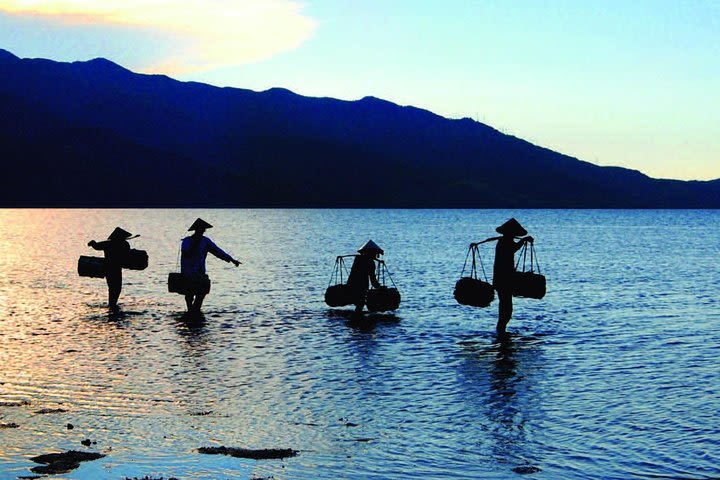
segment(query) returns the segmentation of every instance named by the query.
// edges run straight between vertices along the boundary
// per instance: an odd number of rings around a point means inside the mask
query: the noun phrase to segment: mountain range
[[[448,119],[425,110],[368,96],[356,101],[306,97],[278,87],[262,92],[177,81],[167,76],[136,74],[106,59],[67,63],[41,59],[23,59],[0,49],[0,161],[4,170],[0,183],[0,207],[281,207],[538,208],[720,208],[720,181],[686,181],[655,179],[628,168],[598,166],[533,144],[470,119]]]

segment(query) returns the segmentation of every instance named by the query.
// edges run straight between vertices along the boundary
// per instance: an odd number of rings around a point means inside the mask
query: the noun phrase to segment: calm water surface
[[[3,210],[0,215],[3,236],[0,275],[0,424],[17,423],[19,428],[0,429],[0,479],[29,475],[30,456],[69,449],[87,449],[78,442],[89,437],[107,457],[55,478],[119,478],[148,475],[194,479],[236,478],[317,479],[486,478],[659,478],[702,479],[720,477],[720,268],[720,211],[567,211],[139,210]],[[516,299],[511,342],[499,345],[493,335],[498,303],[486,309],[458,306],[451,295],[470,242],[484,239],[511,215],[517,217],[535,238],[541,267],[548,278],[548,295],[542,300]],[[385,259],[404,298],[396,315],[375,315],[367,325],[355,325],[344,311],[328,309],[322,301],[336,254],[351,253],[370,237],[386,249]],[[217,226],[207,234],[244,263],[238,269],[211,257],[207,261],[214,288],[205,301],[205,321],[190,323],[183,318],[183,298],[166,292],[167,273],[176,270],[179,239],[197,215]],[[105,238],[117,224],[142,236],[131,243],[149,252],[151,264],[145,272],[126,272],[119,316],[107,314],[105,281],[77,277],[77,256],[95,253],[85,246],[88,240]],[[194,449],[207,445],[299,449],[299,456],[281,461],[256,461],[198,454]],[[64,408],[66,413],[36,414],[41,408]],[[492,264],[492,246],[487,246],[485,262]]]

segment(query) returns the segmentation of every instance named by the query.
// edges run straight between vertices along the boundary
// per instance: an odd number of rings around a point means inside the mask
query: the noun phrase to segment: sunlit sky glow
[[[134,62],[134,66],[146,72],[157,72],[175,75],[256,62],[297,47],[311,36],[315,28],[315,21],[299,13],[299,5],[285,1],[221,0],[186,0],[182,2],[163,0],[105,0],[100,2],[84,0],[47,1],[29,0],[0,1],[0,9],[15,17],[34,19],[39,23],[46,22],[62,27],[93,27],[97,32],[97,41],[103,41],[103,29],[121,28],[154,31],[158,36],[167,38],[172,47],[158,52],[150,62]],[[131,49],[142,49],[142,43],[132,42],[126,46]],[[78,54],[82,55],[83,45],[77,45]]]
[[[258,90],[281,86],[305,95],[355,99],[371,95],[428,109],[447,117],[470,117],[537,144],[602,165],[617,165],[638,169],[654,177],[692,179],[720,178],[720,2],[709,0],[595,0],[581,1],[559,0],[474,1],[372,0],[193,0],[180,2],[164,0],[0,0],[0,46],[22,57],[42,57],[65,61],[105,57],[136,71],[168,74],[176,78]]]

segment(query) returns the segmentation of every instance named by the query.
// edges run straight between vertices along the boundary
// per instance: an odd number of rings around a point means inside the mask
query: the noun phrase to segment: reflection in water
[[[102,313],[92,314],[81,318],[85,321],[97,324],[103,323],[113,327],[124,328],[130,326],[130,316],[119,310],[115,310],[111,311],[109,310]]]
[[[178,336],[182,362],[172,376],[176,385],[174,391],[176,397],[174,401],[185,405],[186,411],[191,415],[203,415],[212,413],[215,409],[212,397],[208,398],[204,393],[209,380],[207,375],[212,375],[208,357],[213,348],[211,336],[208,330],[206,317],[202,312],[192,311],[179,314],[173,316],[175,329]]]
[[[504,335],[496,338],[490,346],[486,347],[479,346],[476,342],[463,342],[465,362],[460,365],[464,380],[463,391],[469,390],[471,394],[466,397],[474,401],[473,408],[484,413],[486,420],[481,427],[485,432],[481,438],[483,450],[491,452],[492,460],[507,465],[517,473],[530,473],[538,471],[540,462],[538,445],[533,444],[533,439],[537,437],[539,426],[532,423],[532,419],[538,410],[542,409],[542,403],[534,384],[536,375],[540,369],[541,357],[540,343],[536,337],[524,337],[509,335]]]
[[[186,353],[183,357],[191,357],[198,358],[202,356],[204,352],[211,348],[206,318],[202,312],[184,312],[174,316],[174,322],[176,331],[180,339],[182,340],[181,345]]]
[[[492,361],[489,398],[487,414],[489,418],[494,425],[491,430],[494,441],[493,451],[496,458],[501,462],[508,462],[521,465],[530,461],[525,457],[530,449],[526,447],[527,440],[526,431],[526,425],[527,417],[521,408],[532,408],[534,403],[531,399],[518,397],[518,390],[525,379],[517,373],[517,361],[512,356],[517,352],[510,335],[504,335],[498,339],[496,358]]]
[[[330,319],[344,319],[348,327],[361,331],[370,332],[374,330],[380,325],[391,325],[398,324],[401,319],[396,313],[365,313],[359,314],[352,310],[329,309],[325,316]]]
[[[147,315],[148,311],[136,311],[126,309],[119,305],[114,308],[108,308],[102,307],[100,313],[94,313],[80,318],[93,322],[103,322],[116,327],[129,327],[133,318]]]
[[[183,338],[190,339],[201,337],[206,333],[207,320],[203,313],[199,312],[184,312],[175,316],[178,335],[179,335]]]

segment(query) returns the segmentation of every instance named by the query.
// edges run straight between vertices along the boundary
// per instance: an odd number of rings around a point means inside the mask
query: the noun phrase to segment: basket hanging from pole
[[[331,307],[340,307],[354,304],[356,299],[354,298],[353,291],[344,281],[348,276],[347,269],[345,263],[344,256],[337,256],[333,271],[327,288],[325,292],[324,299],[326,304]]]
[[[384,261],[380,260],[376,260],[379,265],[379,270],[378,275],[381,286],[370,289],[366,295],[366,304],[368,311],[373,312],[393,311],[398,309],[401,302],[401,296]],[[386,277],[392,283],[392,287],[386,286]]]
[[[513,276],[512,284],[513,296],[526,298],[541,299],[546,295],[546,277],[540,273],[540,268],[535,251],[533,242],[528,250],[526,242],[518,258]],[[530,255],[529,270],[527,264],[527,255],[529,249]],[[522,258],[522,270],[518,269]],[[537,266],[537,272],[534,271]]]
[[[477,244],[471,244],[469,248],[461,274],[461,278],[456,282],[455,288],[453,293],[454,297],[459,304],[483,308],[489,306],[493,301],[495,296],[493,286],[488,282],[481,255]],[[469,276],[463,276],[470,256],[472,260]],[[477,263],[479,262],[485,280],[478,279],[478,272]]]

